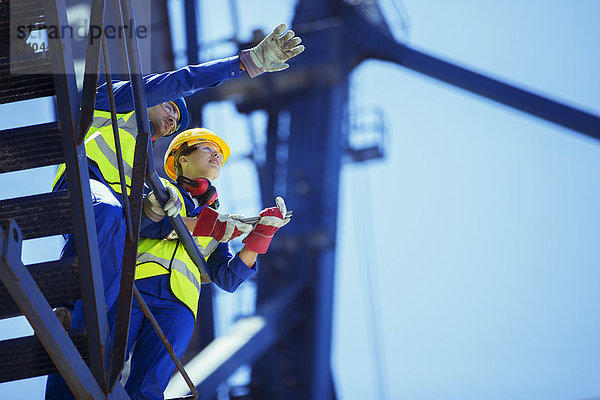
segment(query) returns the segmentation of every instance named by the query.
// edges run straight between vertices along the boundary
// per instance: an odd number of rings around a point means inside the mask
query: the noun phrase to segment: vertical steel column
[[[194,334],[190,343],[188,350],[196,349],[196,353],[199,352],[209,344],[215,337],[213,306],[213,291],[211,285],[203,285],[199,302],[198,317],[195,325]],[[197,64],[200,62],[199,29],[197,14],[199,9],[201,13],[201,4],[196,0],[185,0],[186,47],[188,64]],[[194,115],[189,119],[196,124],[191,126],[202,126],[202,106],[194,108]],[[191,111],[191,104],[187,104]]]
[[[278,136],[279,122],[279,117],[280,109],[277,107],[273,107],[268,110],[267,130],[266,134],[267,140],[265,146],[265,164],[261,167],[260,176],[260,184],[262,203],[264,207],[270,206],[275,197],[275,169],[277,161],[276,156],[277,148],[279,140]]]
[[[198,30],[198,26],[196,17],[197,13],[197,0],[185,0],[185,16],[186,32],[187,56],[188,64],[199,64],[199,59]]]
[[[186,48],[188,64],[196,64],[200,63],[200,50],[199,37],[200,31],[198,18],[197,17],[199,9],[201,13],[201,3],[197,2],[200,0],[185,0],[185,15],[186,37]],[[190,126],[199,127],[203,126],[202,106],[197,107],[193,107],[192,103],[188,103],[188,108],[194,111],[194,115],[190,115]]]
[[[332,79],[304,90],[289,97],[278,99],[278,104],[290,114],[290,134],[288,140],[288,152],[285,201],[288,207],[294,210],[293,221],[279,232],[267,254],[261,257],[261,271],[258,280],[258,307],[267,302],[276,290],[296,284],[305,285],[308,289],[307,299],[302,303],[303,311],[307,317],[254,365],[252,387],[255,398],[272,398],[325,400],[336,398],[330,368],[333,300],[339,178],[342,152],[342,124],[348,93],[349,66],[345,65],[347,56],[339,45],[344,37],[344,26],[338,25],[325,31],[298,32],[312,54],[326,55],[324,62],[336,62],[337,74]],[[302,1],[297,4],[294,24],[333,16],[321,14],[330,12],[331,2]],[[274,190],[275,180],[269,176],[274,171],[261,173],[261,184],[271,186],[262,189],[263,193]],[[307,56],[299,57],[294,66],[298,68],[316,63]],[[278,137],[269,132],[267,150]],[[264,199],[266,205],[272,200]]]

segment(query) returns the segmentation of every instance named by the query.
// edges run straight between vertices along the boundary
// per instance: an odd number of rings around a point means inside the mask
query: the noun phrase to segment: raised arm
[[[147,75],[143,79],[146,95],[147,106],[151,107],[166,101],[170,101],[176,98],[189,96],[203,89],[214,87],[226,80],[239,77],[240,73],[240,63],[238,55],[197,65],[190,65],[176,70],[158,74]],[[133,111],[133,100],[130,81],[113,81],[116,107],[119,113]],[[96,108],[102,110],[109,110],[109,105],[106,84],[104,84],[97,89]]]
[[[214,87],[226,80],[239,77],[242,70],[247,72],[253,78],[267,72],[276,72],[289,68],[287,61],[304,51],[304,46],[300,44],[302,40],[291,30],[287,30],[286,24],[281,23],[255,47],[242,51],[239,55],[195,65],[190,65],[179,69],[159,74],[150,74],[143,78],[146,95],[147,107],[151,107],[176,98],[189,96],[203,89]],[[131,85],[129,81],[113,81],[117,112],[128,112],[133,110],[133,100],[131,92]],[[109,110],[106,83],[97,89],[96,108],[102,110]]]

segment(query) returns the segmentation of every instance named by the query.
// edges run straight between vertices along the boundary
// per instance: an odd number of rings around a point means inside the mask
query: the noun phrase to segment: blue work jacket
[[[214,87],[226,80],[239,77],[241,72],[239,68],[239,56],[234,56],[196,65],[189,65],[179,69],[159,74],[149,74],[143,78],[147,107],[151,107],[181,97],[187,97],[203,89]],[[126,113],[134,110],[134,106],[130,81],[112,81],[115,99],[116,113]],[[106,83],[97,88],[95,108],[104,111],[109,111],[109,104],[107,87]]]

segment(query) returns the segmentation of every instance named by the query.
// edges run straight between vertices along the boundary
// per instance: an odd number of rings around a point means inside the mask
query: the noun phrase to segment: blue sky
[[[600,165],[598,144],[570,132],[390,64],[370,62],[360,66],[353,76],[356,102],[384,106],[389,119],[390,141],[388,160],[365,167],[347,166],[344,172],[340,232],[356,232],[359,189],[353,192],[353,183],[366,176],[371,189],[363,202],[374,207],[368,215],[375,236],[362,242],[369,254],[376,254],[369,265],[377,271],[378,287],[387,389],[391,399],[580,399],[598,397],[598,322],[593,309],[598,300],[599,258],[597,248],[600,191],[594,177]],[[595,112],[600,110],[597,45],[598,29],[594,19],[600,4],[592,1],[459,2],[404,1],[412,20],[411,45],[445,58]],[[341,399],[377,398],[372,376],[356,366],[374,362],[369,346],[352,346],[370,343],[365,295],[356,296],[365,285],[356,284],[367,271],[352,261],[359,258],[351,249],[361,236],[340,236],[337,290],[337,338],[334,356]],[[343,377],[360,371],[364,376],[345,381]]]
[[[600,145],[582,136],[389,63],[367,61],[351,75],[353,108],[382,107],[389,131],[386,159],[365,164],[345,164],[341,178],[332,364],[339,398],[345,400],[375,398],[423,400],[434,399],[507,399],[582,400],[600,397],[600,327],[596,306],[600,301],[600,256],[596,242],[600,234],[600,192],[597,175],[600,170]],[[404,0],[412,22],[410,45],[600,115],[600,57],[598,53],[600,2],[592,0],[460,1]],[[259,210],[256,179],[250,163],[239,158],[250,150],[246,118],[236,115],[230,102],[208,106],[205,126],[224,136],[233,147],[232,161],[218,182],[223,210],[251,214]],[[282,21],[290,22],[295,1],[282,1],[240,2],[241,38],[247,38],[255,26],[267,31]],[[53,119],[50,107],[34,103],[1,106],[2,128]],[[2,198],[48,190],[53,174],[52,168],[45,168],[24,188],[25,173],[2,174]],[[203,39],[208,41],[232,34],[226,5],[204,4]],[[29,399],[42,398],[43,377],[26,381],[0,385],[0,398]],[[25,243],[23,259],[28,263],[57,256],[58,239]],[[1,338],[26,334],[26,321],[0,321]],[[233,53],[232,48],[208,49],[203,60]],[[262,130],[264,117],[254,114],[250,123]],[[382,354],[374,354],[375,338]]]

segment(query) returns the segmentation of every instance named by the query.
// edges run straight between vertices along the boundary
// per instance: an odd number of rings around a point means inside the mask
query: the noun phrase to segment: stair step
[[[49,262],[36,264],[26,266],[49,303],[53,307],[63,304],[76,301],[81,298],[81,289],[78,264],[76,258],[71,258]],[[0,319],[3,319],[22,315],[20,310],[12,298],[5,286],[0,281]]]
[[[0,173],[16,171],[58,164],[64,162],[64,157],[61,131],[57,122],[50,123],[0,131]]]
[[[0,382],[5,382],[23,379],[57,373],[58,371],[50,357],[36,335],[6,340],[0,342]],[[87,336],[84,332],[83,328],[69,330],[69,335],[85,361],[89,364],[89,357],[87,349]]]
[[[0,0],[0,57],[7,57],[21,54],[32,53],[33,49],[26,43],[27,37],[23,37],[23,32],[27,32],[41,29],[46,25],[46,20],[43,0],[22,0],[16,1]]]
[[[0,0],[0,36],[8,38],[11,25],[17,34],[19,31],[14,28],[21,26],[26,26],[28,31],[31,24],[32,30],[41,29],[45,24],[45,13],[43,0],[17,0],[10,1],[4,0]]]
[[[51,60],[48,52],[42,52],[24,56],[13,58],[6,57],[0,58],[0,104],[1,104],[54,95],[55,93],[54,80],[52,75]]]
[[[72,228],[71,205],[68,190],[53,192],[30,196],[9,199],[0,201],[0,226],[6,226],[11,218],[14,218],[18,224],[24,239],[29,239],[56,235],[70,233]]]

